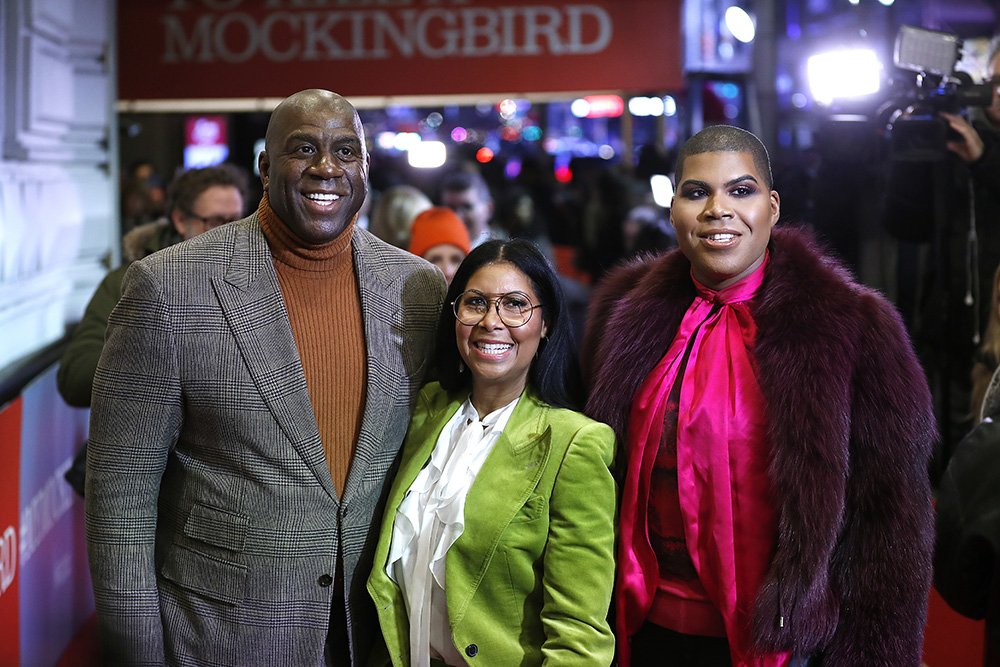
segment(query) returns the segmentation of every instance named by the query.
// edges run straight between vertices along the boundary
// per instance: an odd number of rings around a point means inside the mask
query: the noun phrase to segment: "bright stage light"
[[[409,151],[422,142],[422,138],[418,133],[412,132],[401,132],[394,135],[393,147],[397,150],[403,152]]]
[[[629,99],[628,106],[630,113],[634,116],[644,117],[649,116],[659,116],[664,115],[664,109],[665,107],[663,98],[657,97],[634,97]]]
[[[675,98],[671,96],[664,96],[664,116],[672,117],[676,115],[677,111],[677,106]]]
[[[572,114],[579,118],[596,118],[617,117],[621,116],[625,108],[625,103],[621,96],[606,94],[604,95],[591,95],[576,99],[571,104],[570,109]]]
[[[753,41],[755,36],[755,27],[753,19],[743,8],[732,6],[725,10],[724,21],[726,27],[733,36],[739,41],[743,43],[749,43]]]
[[[807,77],[812,96],[819,103],[829,105],[836,99],[858,98],[879,92],[882,66],[873,50],[867,49],[845,49],[814,55],[807,60]]]
[[[655,174],[650,177],[650,185],[655,203],[659,206],[665,208],[669,208],[674,194],[673,184],[668,176],[659,174]]]
[[[418,144],[410,148],[408,152],[408,161],[411,166],[415,168],[436,168],[442,166],[446,161],[447,156],[445,144],[439,141],[423,141]]]

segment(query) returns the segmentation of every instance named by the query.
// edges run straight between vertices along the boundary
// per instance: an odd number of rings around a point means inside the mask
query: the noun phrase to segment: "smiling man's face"
[[[311,90],[298,93],[284,100],[274,111],[268,126],[264,151],[258,159],[262,182],[274,212],[305,245],[316,246],[330,242],[346,228],[361,207],[367,194],[369,157],[365,147],[361,123],[353,106],[342,97],[328,91]]]

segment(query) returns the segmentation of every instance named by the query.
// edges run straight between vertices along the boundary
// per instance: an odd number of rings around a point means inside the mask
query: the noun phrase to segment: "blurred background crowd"
[[[21,456],[1,519],[39,544],[50,531],[71,533],[82,519],[72,497],[56,486],[70,467],[87,417],[64,411],[46,377],[110,272],[136,258],[256,209],[261,193],[257,163],[270,110],[286,94],[314,86],[341,92],[359,109],[371,158],[370,193],[357,223],[384,240],[433,261],[449,277],[468,251],[489,238],[526,238],[536,243],[557,269],[580,336],[591,291],[610,268],[639,254],[664,251],[676,245],[669,218],[675,153],[685,139],[709,124],[733,124],[755,132],[769,149],[784,225],[806,226],[865,283],[885,293],[902,314],[931,385],[942,438],[930,475],[937,484],[955,447],[978,421],[982,396],[1000,357],[1000,302],[996,286],[1000,261],[1000,191],[988,166],[1000,150],[1000,59],[991,58],[1000,35],[1000,3],[992,0],[611,0],[333,2],[26,0],[4,4],[0,22],[3,153],[0,162],[0,404],[17,407],[17,420],[0,421],[7,457]],[[40,640],[58,622],[28,612],[38,592],[11,601],[14,582],[49,561],[22,546],[0,544],[0,619],[9,603],[26,664],[47,664],[64,646],[87,611],[86,593],[50,595],[79,601],[63,620],[63,639]],[[86,570],[81,558],[56,551],[50,563],[60,575],[37,574],[52,590],[77,585],[68,571]],[[224,164],[238,174],[229,185],[183,185],[183,175]],[[954,127],[943,114],[960,116],[982,141],[978,156],[956,152]],[[213,186],[239,196],[238,213],[201,199]],[[67,444],[30,475],[40,441]],[[18,571],[8,554],[21,553]]]

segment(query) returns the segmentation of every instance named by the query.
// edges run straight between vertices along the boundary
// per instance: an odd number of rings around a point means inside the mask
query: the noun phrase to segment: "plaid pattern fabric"
[[[267,245],[254,215],[155,254],[129,268],[122,298],[112,315],[94,385],[86,496],[87,538],[95,596],[109,663],[246,665],[251,664],[322,665],[331,609],[334,587],[329,584],[340,555],[344,566],[347,617],[355,662],[364,659],[375,625],[364,587],[377,531],[369,535],[374,516],[380,516],[387,476],[394,463],[425,368],[445,288],[439,271],[357,229],[352,240],[368,354],[366,406],[351,470],[340,502],[329,474],[297,352]]]

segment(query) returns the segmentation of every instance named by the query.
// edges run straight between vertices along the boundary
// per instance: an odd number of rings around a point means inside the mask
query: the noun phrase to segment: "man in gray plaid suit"
[[[445,288],[441,274],[428,263],[389,246],[354,225],[367,191],[369,160],[359,117],[347,100],[329,91],[307,90],[286,98],[272,113],[259,163],[265,194],[256,213],[135,262],[126,274],[122,298],[112,315],[93,390],[86,495],[88,553],[107,664],[235,665],[363,664],[377,624],[364,587],[385,489],[425,369]]]

